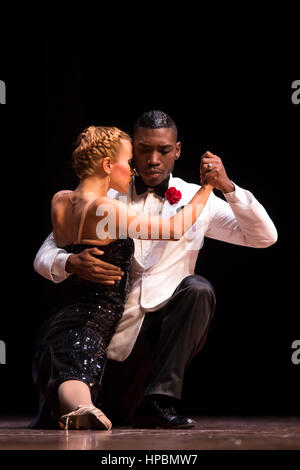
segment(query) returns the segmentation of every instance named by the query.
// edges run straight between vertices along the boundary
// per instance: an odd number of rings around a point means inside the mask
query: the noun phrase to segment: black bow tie
[[[165,193],[168,188],[169,180],[170,176],[164,180],[159,185],[151,187],[155,193],[159,196],[163,198],[165,197]],[[145,193],[149,187],[144,182],[141,177],[137,176],[135,176],[135,187],[137,195],[139,195]]]

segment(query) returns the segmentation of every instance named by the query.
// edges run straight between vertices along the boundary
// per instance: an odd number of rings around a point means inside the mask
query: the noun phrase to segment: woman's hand
[[[120,268],[105,262],[95,257],[97,255],[102,255],[105,253],[98,248],[92,247],[84,250],[78,254],[71,254],[68,258],[66,264],[66,271],[69,273],[73,273],[77,275],[81,278],[89,281],[96,282],[107,285],[113,285],[116,280],[121,280],[124,274]]]

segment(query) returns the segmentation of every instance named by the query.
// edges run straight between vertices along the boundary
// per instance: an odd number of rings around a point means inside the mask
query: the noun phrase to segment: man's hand
[[[230,180],[227,175],[221,159],[221,158],[208,151],[202,155],[201,160],[200,169],[201,185],[207,184],[211,184],[214,188],[226,193],[234,191],[235,188],[233,183]]]
[[[68,257],[66,265],[66,271],[69,273],[76,273],[79,277],[89,281],[96,282],[107,285],[111,285],[114,284],[115,280],[121,280],[124,273],[122,272],[120,268],[105,262],[95,257],[95,255],[102,255],[105,253],[97,248],[93,247],[84,250],[78,254],[72,254]]]

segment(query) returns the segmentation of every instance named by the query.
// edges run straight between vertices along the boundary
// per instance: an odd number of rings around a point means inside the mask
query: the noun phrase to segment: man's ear
[[[176,145],[176,155],[175,159],[177,160],[180,156],[181,152],[181,142],[177,142]]]

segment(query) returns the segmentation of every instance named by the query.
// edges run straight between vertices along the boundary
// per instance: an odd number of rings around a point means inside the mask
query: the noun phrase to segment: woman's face
[[[113,163],[112,168],[110,182],[110,187],[121,193],[126,193],[128,192],[132,177],[135,173],[131,166],[133,157],[132,152],[132,146],[130,142],[124,139],[121,139],[121,144],[119,153],[117,157],[117,160]]]

